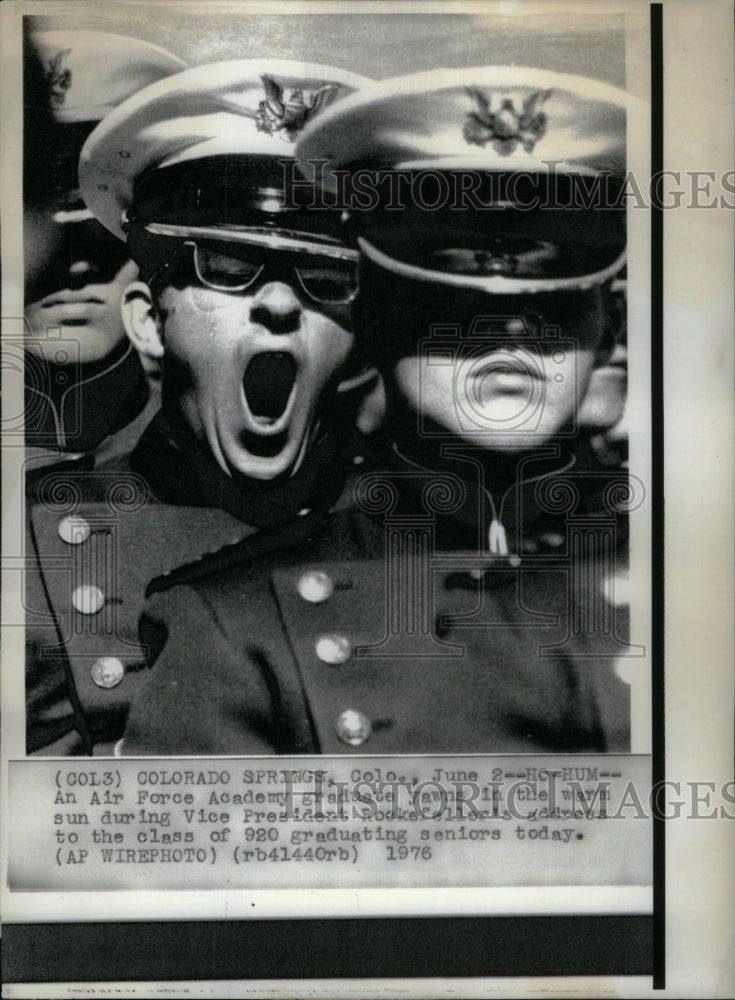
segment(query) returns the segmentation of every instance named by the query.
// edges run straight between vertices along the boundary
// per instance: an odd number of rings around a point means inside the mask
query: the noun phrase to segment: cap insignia
[[[261,75],[266,97],[259,104],[255,119],[257,129],[270,135],[282,132],[281,138],[291,143],[310,118],[319,111],[333,93],[339,89],[339,85],[334,83],[326,84],[313,91],[305,90],[301,88],[289,88],[288,96],[284,96],[284,88],[270,76]]]
[[[46,76],[46,81],[50,90],[50,99],[52,107],[64,105],[66,93],[71,86],[72,72],[68,67],[62,69],[63,60],[71,53],[71,48],[58,51],[49,61]]]
[[[494,94],[487,95],[477,88],[467,88],[467,93],[474,99],[476,107],[467,113],[463,128],[463,134],[466,141],[484,148],[489,142],[500,156],[512,155],[519,143],[526,153],[532,153],[537,142],[546,134],[547,116],[540,108],[550,95],[550,90],[538,91],[526,97],[519,112],[513,98],[505,96],[501,98]]]

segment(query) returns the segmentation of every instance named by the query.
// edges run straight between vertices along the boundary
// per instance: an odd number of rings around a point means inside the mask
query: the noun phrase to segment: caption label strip
[[[651,827],[646,808],[651,788],[648,756],[314,758],[66,761],[10,761],[10,885],[12,891],[161,889],[391,887],[565,885],[645,885],[651,882]]]

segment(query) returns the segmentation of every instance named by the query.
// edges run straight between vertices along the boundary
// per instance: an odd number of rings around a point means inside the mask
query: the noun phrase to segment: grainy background
[[[281,58],[333,64],[378,79],[436,68],[512,63],[590,76],[618,86],[626,86],[625,52],[622,15],[565,13],[549,3],[549,15],[450,14],[404,13],[296,13],[306,7],[294,5],[294,13],[244,13],[242,8],[182,4],[150,6],[137,3],[129,6],[107,4],[95,9],[64,4],[64,14],[34,16],[29,19],[33,30],[85,29],[117,32],[161,45],[191,65],[235,58]]]

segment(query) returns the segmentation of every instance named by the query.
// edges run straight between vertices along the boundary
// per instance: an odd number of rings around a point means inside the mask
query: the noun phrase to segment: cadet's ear
[[[145,357],[158,360],[163,356],[164,347],[154,309],[152,295],[148,285],[140,281],[135,281],[128,285],[123,293],[121,306],[123,323],[128,337],[139,352]]]

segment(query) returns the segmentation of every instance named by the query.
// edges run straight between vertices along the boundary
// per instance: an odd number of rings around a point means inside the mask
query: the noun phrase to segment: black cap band
[[[306,232],[340,234],[340,211],[335,207],[313,208],[311,192],[289,191],[288,202],[284,191],[284,166],[271,156],[239,155],[216,156],[156,169],[145,174],[136,185],[131,209],[128,215],[129,223],[139,225],[151,222],[185,224],[200,226],[248,226],[286,228]]]
[[[395,176],[378,186],[379,202],[371,211],[351,211],[351,225],[363,251],[381,266],[419,280],[479,287],[498,292],[524,289],[539,290],[598,283],[618,271],[623,262],[626,244],[625,208],[620,204],[620,181],[611,177],[536,173],[501,174],[487,171],[429,171],[404,171],[402,187]]]
[[[290,191],[287,202],[284,187],[284,166],[274,156],[236,155],[215,156],[156,169],[142,176],[136,186],[126,224],[131,254],[146,275],[151,273],[171,256],[172,236],[160,235],[167,223],[176,228],[221,230],[223,234],[250,230],[266,235],[272,230],[275,238],[286,231],[314,242],[332,246],[341,244],[344,236],[341,210],[336,206],[314,207],[312,192]],[[145,230],[153,224],[154,233]]]

